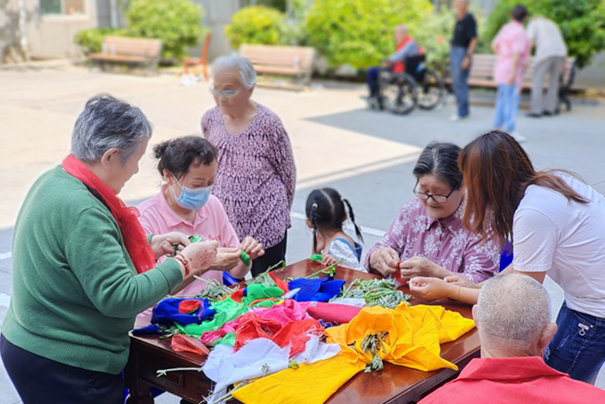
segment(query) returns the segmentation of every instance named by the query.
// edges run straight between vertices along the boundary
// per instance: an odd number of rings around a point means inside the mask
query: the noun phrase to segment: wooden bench
[[[303,84],[310,85],[311,76],[315,54],[315,49],[311,47],[272,46],[262,45],[241,45],[239,52],[240,56],[245,57],[250,60],[257,73],[292,76],[296,76],[296,90],[299,91]]]
[[[103,62],[121,63],[131,65],[143,65],[147,67],[146,73],[155,68],[161,55],[162,41],[158,39],[133,38],[108,36],[104,38],[102,53],[94,53],[89,55],[90,60],[98,64],[103,68]]]
[[[477,54],[473,56],[468,83],[470,87],[497,88],[497,85],[494,80],[494,67],[498,56],[490,54]],[[571,103],[569,99],[569,94],[574,81],[576,67],[574,58],[567,58],[560,79],[559,98],[556,109],[556,113],[559,112],[561,103],[565,103],[567,111],[571,111]],[[522,85],[522,89],[531,90],[532,86],[532,80],[534,69],[534,58],[530,57],[527,62],[528,68],[524,71]],[[451,77],[444,82],[451,86]]]

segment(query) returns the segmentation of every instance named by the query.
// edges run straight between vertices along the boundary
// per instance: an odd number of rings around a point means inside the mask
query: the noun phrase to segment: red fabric
[[[172,336],[171,347],[173,351],[178,352],[190,352],[195,353],[201,355],[209,355],[209,349],[199,340],[195,338],[185,335],[177,334]]]
[[[194,311],[201,307],[201,301],[197,300],[184,300],[180,302],[178,310],[180,314],[186,314]]]
[[[283,290],[285,292],[289,292],[288,283],[276,277],[273,273],[269,272],[269,276],[276,282],[276,286]]]
[[[118,225],[124,241],[125,246],[134,265],[138,273],[143,273],[153,268],[155,264],[155,255],[150,245],[147,240],[147,237],[138,219],[139,213],[137,209],[133,207],[127,207],[121,199],[117,197],[116,193],[93,173],[81,162],[72,155],[68,155],[64,160],[62,164],[65,171],[84,183],[87,186],[92,189],[95,196],[100,196],[109,208]]]
[[[565,404],[581,402],[590,403],[605,403],[605,391],[586,383],[570,379],[568,375],[557,371],[546,365],[541,357],[512,357],[510,358],[491,358],[473,359],[462,371],[457,379],[443,386],[419,402],[419,404],[463,404],[478,402],[478,397],[485,397],[480,401],[495,404],[505,403],[510,404]]]
[[[305,350],[305,345],[311,335],[315,335],[322,336],[324,328],[315,319],[305,319],[307,320],[293,321],[289,322],[271,339],[282,348],[291,344],[290,357]]]
[[[244,296],[244,290],[245,289],[241,288],[236,291],[228,295],[233,301],[238,303],[242,303],[242,299]],[[227,297],[228,296],[224,297],[227,298]]]
[[[394,63],[392,72],[395,73],[403,73],[405,70],[405,63],[403,62],[396,62],[398,63]],[[397,45],[396,50],[397,52],[404,48],[409,42],[413,41],[413,39],[409,35],[406,39]]]
[[[307,312],[311,317],[318,320],[320,319],[326,322],[341,324],[348,323],[361,311],[361,308],[347,305],[325,303],[319,302],[312,302],[317,304],[312,304],[308,307]]]
[[[270,339],[282,348],[291,345],[290,353],[290,357],[296,354],[304,351],[306,342],[312,334],[319,335],[323,335],[323,327],[315,320],[309,319],[298,321],[291,321],[287,323],[282,327],[281,323],[268,319],[264,319],[255,314],[250,312],[243,315],[239,318],[239,324],[237,328],[234,348],[237,351],[247,342],[253,339],[260,338],[266,338]]]

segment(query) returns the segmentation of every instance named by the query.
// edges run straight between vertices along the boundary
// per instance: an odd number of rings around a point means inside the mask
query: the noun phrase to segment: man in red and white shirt
[[[478,330],[481,343],[481,359],[473,359],[462,371],[457,379],[440,388],[419,402],[419,404],[452,404],[478,402],[517,404],[533,403],[566,404],[574,402],[600,403],[605,402],[605,391],[586,383],[572,379],[566,374],[556,371],[545,364],[542,355],[557,329],[557,325],[551,322],[550,301],[547,291],[542,285],[530,277],[518,274],[508,274],[495,277],[485,282],[481,290],[477,304],[473,308],[473,314]]]

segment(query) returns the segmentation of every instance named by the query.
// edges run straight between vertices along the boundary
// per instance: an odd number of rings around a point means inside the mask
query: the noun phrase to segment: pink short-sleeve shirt
[[[518,90],[521,88],[523,72],[523,67],[526,60],[529,55],[530,48],[527,33],[521,22],[512,21],[504,26],[503,26],[493,41],[493,45],[498,47],[498,55],[494,73],[494,78],[497,84],[506,84],[513,70],[513,60],[514,54],[520,54],[519,65],[516,71],[515,84]]]

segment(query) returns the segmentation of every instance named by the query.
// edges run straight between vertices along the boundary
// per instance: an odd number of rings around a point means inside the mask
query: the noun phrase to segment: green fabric
[[[230,296],[225,299],[212,304],[211,308],[217,311],[212,320],[207,320],[199,324],[190,324],[186,326],[183,326],[177,323],[174,324],[186,334],[199,339],[203,333],[217,330],[223,326],[227,322],[234,320],[241,315],[248,311],[247,306],[242,303],[238,303],[232,300]]]
[[[220,338],[213,342],[212,346],[216,346],[218,344],[223,344],[233,346],[235,345],[235,341],[236,335],[235,333],[227,333],[224,337]]]
[[[58,167],[42,175],[34,184],[28,193],[18,216],[13,237],[13,292],[11,302],[2,326],[2,333],[9,341],[23,349],[52,360],[75,367],[114,374],[120,373],[127,361],[129,352],[128,331],[132,329],[136,315],[155,304],[183,281],[177,260],[169,259],[146,273],[138,275],[123,243],[119,228],[109,210],[78,180]]]
[[[241,251],[240,258],[245,265],[248,266],[249,266],[251,262],[250,257],[243,249]]]
[[[280,298],[285,292],[281,289],[275,286],[271,286],[267,287],[260,284],[253,284],[248,286],[246,296],[242,298],[242,302],[248,306],[252,302],[259,299],[276,298]]]

